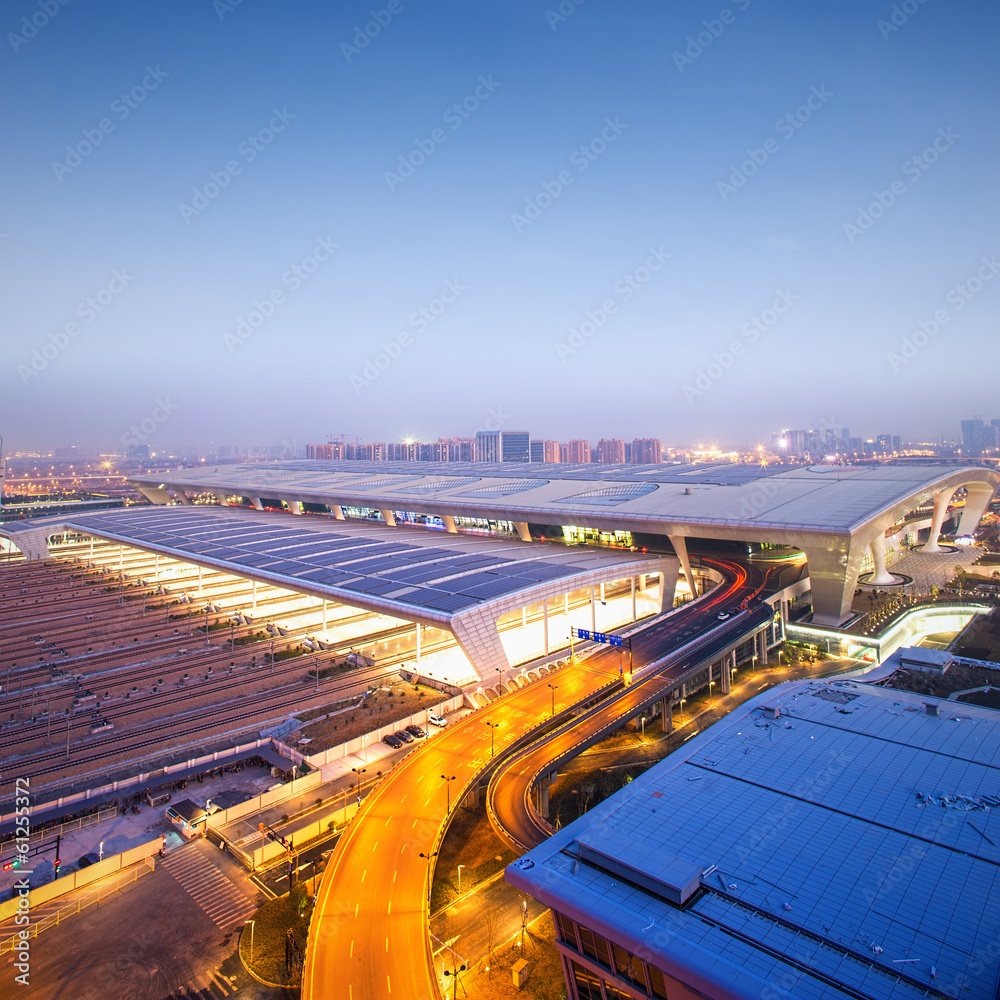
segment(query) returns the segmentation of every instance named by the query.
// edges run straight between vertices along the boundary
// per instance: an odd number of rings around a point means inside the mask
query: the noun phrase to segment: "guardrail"
[[[29,834],[28,845],[37,843],[97,824],[118,814],[117,808],[111,808],[87,815],[71,821],[35,830]],[[6,853],[12,853],[17,851],[16,833],[13,831],[6,835],[7,839],[0,842],[0,859]]]
[[[20,931],[24,929],[28,930],[30,937],[37,937],[41,932],[59,924],[70,916],[81,912],[92,905],[98,904],[121,890],[124,886],[135,882],[142,876],[155,870],[155,863],[151,857],[133,866],[129,873],[115,880],[114,884],[102,887],[95,892],[69,903],[55,911],[47,913],[40,919],[31,923],[25,928],[19,928],[15,934],[0,938],[0,954],[14,951],[16,942],[21,940]]]

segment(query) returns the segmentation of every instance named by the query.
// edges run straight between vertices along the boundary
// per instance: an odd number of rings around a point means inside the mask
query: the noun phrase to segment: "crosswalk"
[[[249,918],[257,908],[255,901],[246,895],[213,864],[196,849],[182,848],[165,855],[160,864],[185,890],[213,922],[221,929],[226,929]]]
[[[216,972],[207,986],[199,989],[190,983],[172,992],[165,1000],[221,1000],[236,992],[237,988],[234,984],[226,980],[224,976]]]

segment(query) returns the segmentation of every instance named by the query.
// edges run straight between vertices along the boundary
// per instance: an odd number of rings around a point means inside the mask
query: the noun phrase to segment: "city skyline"
[[[248,1],[237,5],[62,5],[51,19],[29,2],[4,8],[9,54],[0,66],[10,151],[1,175],[12,196],[0,224],[8,353],[1,380],[3,431],[11,449],[39,449],[69,438],[106,450],[144,419],[178,447],[204,446],[205,439],[292,440],[314,426],[377,439],[433,438],[504,415],[506,426],[543,426],[553,439],[617,432],[694,442],[725,439],[735,423],[753,441],[781,426],[872,425],[925,441],[990,405],[996,346],[994,131],[988,124],[996,87],[988,68],[997,12],[974,4],[967,18],[930,4],[896,15],[892,4],[728,6],[636,6],[627,22],[618,8],[589,4],[559,15],[545,3],[399,6],[373,21],[369,5],[269,7]],[[912,404],[933,392],[934,411]]]

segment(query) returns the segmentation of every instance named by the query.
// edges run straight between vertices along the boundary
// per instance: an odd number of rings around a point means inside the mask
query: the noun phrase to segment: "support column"
[[[342,521],[346,519],[341,505],[331,505],[331,509],[333,517],[336,520]]]
[[[93,558],[94,552],[94,538],[95,537],[91,536],[90,541],[90,558]]]
[[[292,514],[301,516],[303,513],[302,503],[297,500],[288,500],[287,503]]]
[[[605,582],[600,582],[600,600],[603,604],[605,601]]]
[[[673,696],[672,694],[661,700],[661,727],[664,732],[673,732],[673,720],[672,716],[673,710]]]
[[[442,515],[442,520],[446,529],[446,532],[452,534],[457,534],[458,532],[455,522],[454,516],[450,515]]]
[[[259,510],[263,510],[263,506],[259,497],[253,497],[253,496],[249,498],[254,509]]]
[[[394,514],[391,510],[379,510],[385,523],[389,527],[395,527],[396,525]]]
[[[327,602],[324,598],[322,601],[322,627],[324,631],[327,630],[328,625],[327,610]]]
[[[731,689],[730,657],[728,653],[720,662],[720,685],[722,693],[728,695]]]
[[[921,552],[934,554],[943,552],[937,541],[947,513],[948,505],[954,493],[954,488],[944,490],[934,495],[932,522],[927,542],[923,547]]]
[[[694,579],[686,546],[686,540],[684,536],[676,535],[667,535],[680,562],[692,595],[692,599],[698,596],[696,584]]]
[[[252,610],[256,610],[257,606],[257,581],[253,579],[252,584]]]
[[[976,530],[993,494],[993,489],[990,484],[978,483],[971,483],[966,485],[967,495],[965,506],[957,531],[957,535],[973,535]]]
[[[759,655],[759,661],[762,666],[767,666],[769,662],[767,640],[767,632],[763,630],[758,633]]]
[[[214,495],[215,495],[217,502],[220,506],[228,506],[228,499],[226,494],[217,491]]]
[[[203,568],[199,564],[198,571],[198,593],[201,594],[203,590]]]
[[[421,622],[416,622],[416,661],[420,663],[422,650],[421,649],[422,629]]]
[[[154,576],[158,578],[159,566],[159,553],[154,553]],[[93,539],[91,539],[91,557],[93,554]]]
[[[590,591],[591,617],[591,625],[592,631],[596,631],[596,615],[595,592],[594,586],[591,586]]]
[[[569,593],[568,592],[564,594],[563,604],[564,606],[564,614],[568,615],[570,611]]]
[[[522,621],[522,628],[527,628],[527,607],[526,605],[522,607],[522,613],[521,617]]]
[[[880,531],[870,543],[870,549],[874,565],[874,571],[867,584],[878,586],[895,584],[895,577],[887,571],[885,559],[885,540],[884,533]]]
[[[634,623],[637,619],[636,588],[635,576],[630,577],[631,591],[632,620]]]
[[[549,639],[549,629],[548,606],[548,602],[547,599],[543,601],[543,624],[544,646],[544,652],[547,656],[550,652]]]
[[[123,568],[123,546],[119,545],[119,562],[118,569],[120,573]]]
[[[830,537],[825,544],[822,539],[811,540],[801,546],[806,555],[813,606],[813,623],[837,626],[851,616],[851,606],[865,548],[859,539],[845,537]]]
[[[520,540],[524,542],[531,542],[531,537],[527,522],[520,522],[514,521],[514,525],[518,533]]]

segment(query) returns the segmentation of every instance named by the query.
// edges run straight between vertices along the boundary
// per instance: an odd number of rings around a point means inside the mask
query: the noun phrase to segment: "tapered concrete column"
[[[938,543],[938,539],[947,514],[948,505],[954,493],[954,488],[944,490],[934,495],[932,522],[927,542],[923,547],[921,551],[925,553],[940,553],[947,550],[942,550]]]
[[[175,489],[175,493],[178,499],[182,505],[190,505],[191,502],[190,499],[185,491],[180,489]]]
[[[203,567],[199,566],[198,569],[198,593],[201,594],[203,590]]]
[[[631,593],[632,619],[633,622],[637,620],[636,588],[635,576],[630,577]]]
[[[297,500],[288,500],[286,502],[291,512],[295,515],[301,516],[303,513],[302,503]]]
[[[418,621],[416,624],[416,661],[421,662],[421,655],[422,651],[421,647],[422,633],[422,627]]]
[[[345,520],[345,516],[342,509],[341,505],[332,505],[331,508],[332,514],[334,519],[341,521]]]
[[[328,621],[327,616],[327,602],[324,598],[322,601],[322,626],[323,630],[326,630]]]
[[[524,542],[531,542],[531,537],[527,522],[520,522],[514,521],[514,525],[518,533],[520,540]]]
[[[252,584],[252,610],[256,610],[257,606],[257,581],[253,579]]]
[[[813,621],[818,624],[838,626],[851,615],[851,607],[865,547],[852,537],[832,537],[825,544],[820,540],[802,545],[807,560],[813,607]]]
[[[596,631],[596,613],[595,592],[595,588],[591,585],[590,592],[591,616],[591,625],[592,631]]]
[[[259,497],[250,497],[251,505],[257,510],[263,510],[263,506]]]
[[[885,540],[884,533],[879,532],[869,545],[874,564],[874,573],[866,583],[877,586],[890,585],[895,583],[895,577],[886,569],[885,554]]]
[[[729,695],[731,687],[730,656],[727,654],[720,662],[720,679],[721,693]]]
[[[543,599],[543,625],[544,647],[544,652],[547,656],[550,652],[549,639],[549,629],[548,606],[548,601]]]
[[[386,525],[390,527],[396,527],[396,521],[394,514],[391,510],[379,510]]]
[[[455,522],[454,516],[450,515],[443,515],[442,518],[447,533],[453,534],[457,534],[458,532]]]
[[[698,596],[696,584],[691,568],[690,562],[686,546],[686,540],[684,536],[676,535],[667,535],[680,562],[691,593],[693,598]]]
[[[967,496],[964,511],[957,531],[958,535],[973,535],[993,495],[993,491],[989,484],[971,483],[966,486]]]
[[[215,495],[217,501],[220,506],[228,506],[228,502],[227,495],[221,492],[217,492],[213,495]]]
[[[767,632],[763,630],[758,633],[759,661],[762,666],[767,666],[769,662],[769,658],[767,642]]]

